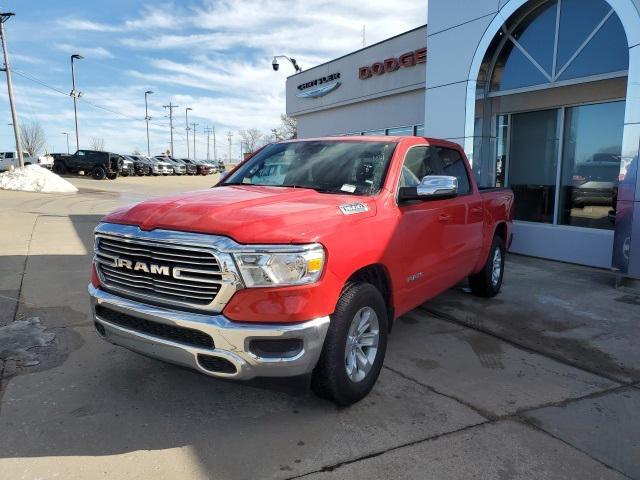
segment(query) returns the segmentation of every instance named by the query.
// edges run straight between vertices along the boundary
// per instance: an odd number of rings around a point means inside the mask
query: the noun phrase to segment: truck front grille
[[[105,288],[126,294],[153,303],[176,305],[186,307],[205,308],[213,304],[222,286],[222,273],[220,264],[214,252],[207,249],[133,238],[128,238],[109,235],[97,235],[95,246],[95,259],[99,277]]]

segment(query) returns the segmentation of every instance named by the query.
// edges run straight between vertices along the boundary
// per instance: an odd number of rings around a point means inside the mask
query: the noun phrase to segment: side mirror
[[[450,176],[432,176],[425,176],[421,181],[419,185],[415,187],[400,187],[398,198],[399,202],[410,200],[419,200],[440,199],[453,197],[457,195],[458,181],[456,177]]]

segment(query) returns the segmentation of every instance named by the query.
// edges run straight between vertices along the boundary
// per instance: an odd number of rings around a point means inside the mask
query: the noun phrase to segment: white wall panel
[[[426,95],[425,122],[425,135],[438,138],[461,138],[465,136],[464,132],[465,122],[465,108],[467,81],[458,83],[427,89]]]
[[[476,49],[470,46],[478,44],[487,27],[492,20],[494,16],[486,16],[471,22],[449,29],[428,37],[427,80],[427,88],[435,87],[468,79],[469,69]]]
[[[500,0],[430,0],[428,4],[428,35],[432,35],[441,31],[476,19],[497,12]]]

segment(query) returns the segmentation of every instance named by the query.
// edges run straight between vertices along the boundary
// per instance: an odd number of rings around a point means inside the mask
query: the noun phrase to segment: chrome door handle
[[[449,222],[451,219],[451,215],[449,214],[441,214],[438,216],[438,220],[443,223]]]

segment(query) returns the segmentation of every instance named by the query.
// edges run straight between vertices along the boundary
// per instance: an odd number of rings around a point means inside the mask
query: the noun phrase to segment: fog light
[[[299,354],[303,348],[303,343],[302,339],[290,338],[292,339],[255,339],[250,341],[249,348],[250,352],[259,357],[264,358],[292,358]]]
[[[100,323],[99,322],[95,322],[94,325],[96,330],[100,336],[105,337],[106,335],[105,327]]]

